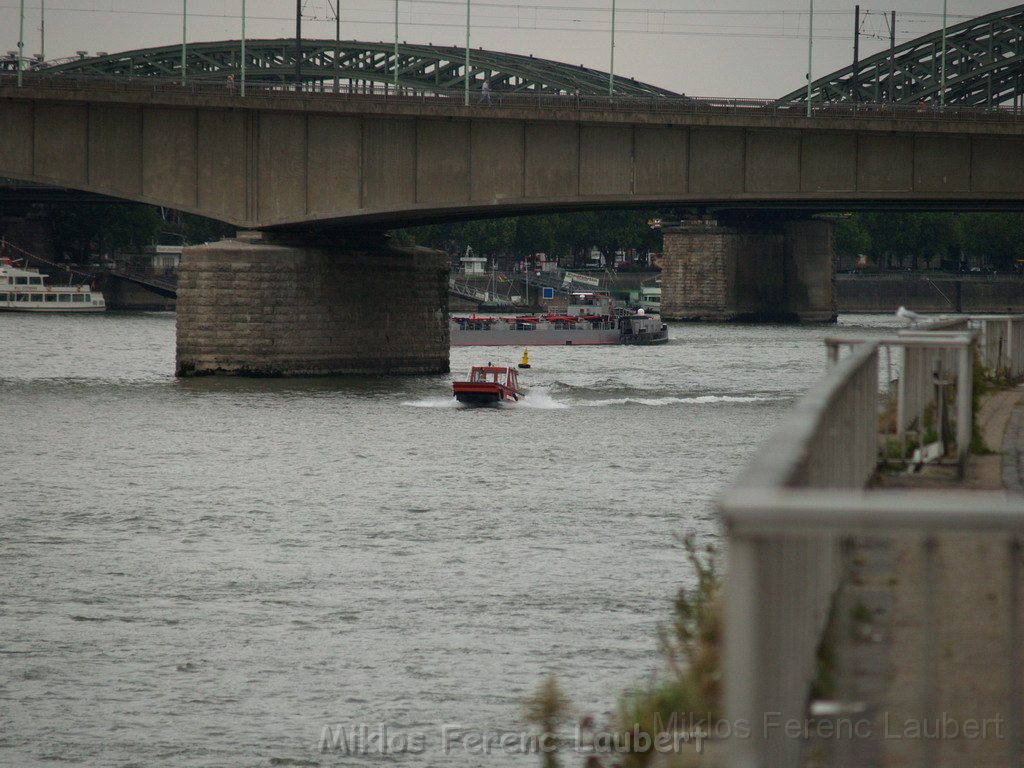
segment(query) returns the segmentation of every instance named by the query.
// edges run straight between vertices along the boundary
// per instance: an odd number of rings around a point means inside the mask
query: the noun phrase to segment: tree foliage
[[[585,263],[592,247],[599,250],[606,265],[613,263],[615,253],[621,250],[634,250],[642,256],[661,250],[661,234],[647,223],[652,218],[660,218],[660,213],[652,211],[600,211],[521,216],[512,218],[432,225],[396,231],[394,235],[399,242],[412,243],[443,249],[451,253],[465,253],[467,247],[480,256],[521,258],[539,252],[567,258],[571,263]]]
[[[963,213],[941,212],[910,213],[872,212],[844,215],[836,220],[836,251],[841,256],[868,255],[872,264],[881,268],[902,268],[977,267],[1011,271],[1024,256],[1024,213]]]

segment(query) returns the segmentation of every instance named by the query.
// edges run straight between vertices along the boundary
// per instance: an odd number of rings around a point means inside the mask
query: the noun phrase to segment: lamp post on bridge
[[[813,28],[814,0],[810,0],[809,17],[808,46],[808,53],[806,115],[809,119],[812,115],[813,52]]]
[[[609,97],[614,96],[614,72],[615,50],[615,34],[616,12],[616,0],[612,0],[611,15],[611,30],[610,53],[609,88]]]
[[[942,48],[940,69],[941,73],[940,78],[940,107],[945,107],[946,81],[947,37],[947,12],[948,0],[943,0]]]
[[[246,0],[242,0],[241,11],[242,9],[242,25],[241,46],[240,57],[241,55],[240,68],[240,93],[241,97],[245,98],[246,76]]]
[[[340,91],[340,79],[339,74],[340,64],[339,60],[340,56],[340,0],[334,0],[335,24],[335,40],[334,63],[334,69],[335,73],[334,80],[334,92],[337,93]]]
[[[181,62],[181,85],[186,86],[186,51],[187,29],[187,0],[183,0],[182,29]]]
[[[17,74],[17,83],[18,87],[22,87],[23,77],[23,59],[24,37],[24,0],[20,0],[19,32],[18,51]]]
[[[399,55],[399,9],[398,0],[395,0],[394,5],[394,50],[393,73],[393,79],[396,95],[397,94],[399,79],[398,65]]]
[[[468,106],[470,97],[470,46],[471,24],[471,0],[467,0],[466,9],[466,39],[464,69],[464,106]]]

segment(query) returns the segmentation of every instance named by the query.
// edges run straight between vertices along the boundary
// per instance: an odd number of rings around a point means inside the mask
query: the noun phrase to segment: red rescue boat
[[[504,402],[514,402],[524,398],[525,392],[519,387],[517,369],[506,366],[494,366],[490,364],[486,366],[473,366],[467,381],[453,381],[453,395],[459,402],[477,405],[498,404]]]

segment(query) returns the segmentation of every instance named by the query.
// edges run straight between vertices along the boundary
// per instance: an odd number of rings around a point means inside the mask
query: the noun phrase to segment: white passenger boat
[[[46,285],[47,274],[41,274],[38,270],[16,266],[10,258],[0,258],[0,311],[51,312],[100,312],[105,310],[105,303],[102,293],[92,290],[89,285],[59,286]]]

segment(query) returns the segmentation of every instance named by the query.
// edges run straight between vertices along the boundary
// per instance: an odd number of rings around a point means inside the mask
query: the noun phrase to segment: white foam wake
[[[599,407],[632,404],[636,404],[648,406],[663,406],[679,404],[747,403],[769,401],[777,398],[758,396],[727,396],[704,395],[691,397],[666,397],[654,398],[630,397],[585,401],[580,401],[579,405],[589,407]]]
[[[406,401],[401,404],[404,406],[423,408],[457,408],[462,405],[452,397],[444,398],[436,397],[434,398],[426,398],[415,401]]]
[[[547,410],[555,410],[569,408],[568,404],[555,400],[547,389],[537,387],[528,389],[525,398],[517,403],[513,403],[514,407]]]

